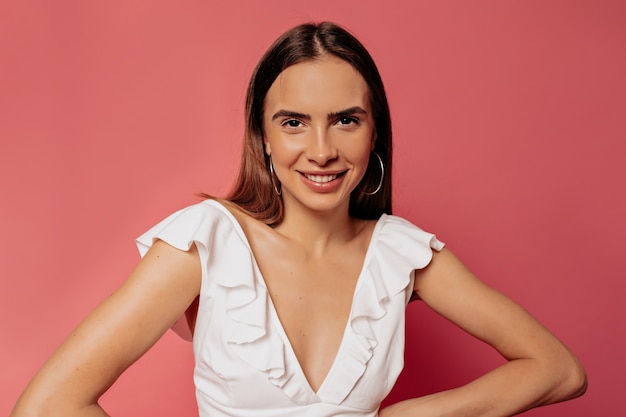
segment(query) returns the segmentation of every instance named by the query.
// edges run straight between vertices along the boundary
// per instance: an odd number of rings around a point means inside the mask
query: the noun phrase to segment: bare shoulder
[[[478,280],[474,275],[449,248],[444,248],[440,251],[432,250],[432,258],[429,264],[424,268],[416,271],[415,276],[414,290],[420,299],[427,300],[434,296],[436,297],[439,288],[452,284],[457,285],[479,284]]]
[[[528,322],[534,322],[522,308],[510,299],[496,290],[490,287],[476,277],[450,249],[444,248],[439,252],[433,251],[433,259],[428,266],[422,270],[416,271],[414,287],[417,296],[436,311],[473,334],[482,338],[487,337],[479,329],[506,329],[510,321],[522,318]]]

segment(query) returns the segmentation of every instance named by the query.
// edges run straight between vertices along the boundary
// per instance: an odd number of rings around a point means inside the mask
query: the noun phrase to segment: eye
[[[299,120],[295,119],[288,119],[281,123],[282,126],[290,128],[297,128],[302,126],[302,124]]]
[[[360,121],[356,117],[346,116],[345,116],[338,118],[336,124],[343,127],[355,127],[360,124]]]
[[[345,116],[344,117],[340,117],[337,122],[338,125],[344,126],[357,125],[359,124],[359,120],[353,117]]]

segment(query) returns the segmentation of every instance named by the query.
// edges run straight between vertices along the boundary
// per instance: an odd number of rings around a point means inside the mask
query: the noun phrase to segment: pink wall
[[[618,416],[626,413],[623,397],[626,352],[624,238],[626,234],[625,159],[626,116],[626,7],[623,1],[431,1],[379,2],[317,0],[302,7],[291,1],[256,2],[166,1],[51,2],[26,0],[0,3],[0,318],[0,415],[5,415],[28,379],[79,320],[124,279],[138,258],[132,239],[172,211],[195,201],[194,192],[224,193],[238,164],[245,85],[254,65],[268,44],[282,31],[302,21],[328,19],[343,23],[357,34],[372,52],[386,81],[395,127],[395,212],[436,233],[484,280],[518,300],[552,329],[581,357],[589,372],[590,390],[582,399],[530,412],[528,416]],[[392,395],[393,400],[446,388],[466,381],[501,361],[496,354],[428,311],[423,305],[410,305],[407,368]],[[112,415],[194,416],[190,346],[170,333],[120,379],[104,401]]]

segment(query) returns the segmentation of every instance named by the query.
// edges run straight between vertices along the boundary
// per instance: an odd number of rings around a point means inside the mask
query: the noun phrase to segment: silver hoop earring
[[[380,180],[375,190],[371,192],[368,192],[361,190],[362,193],[366,195],[374,195],[379,192],[382,187],[383,184],[384,174],[385,173],[384,166],[382,159],[379,154],[375,153],[377,152],[372,151],[372,155],[373,153],[377,158],[379,162],[381,173]]]
[[[270,178],[274,189],[277,195],[280,196],[282,192],[282,185],[280,189],[280,191],[276,184],[278,181],[273,168],[273,164],[271,158],[271,154],[269,157],[269,168]]]

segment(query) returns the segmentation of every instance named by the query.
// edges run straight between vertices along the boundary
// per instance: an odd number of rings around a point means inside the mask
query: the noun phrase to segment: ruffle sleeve
[[[372,239],[371,247],[365,262],[364,272],[365,276],[355,295],[351,325],[354,331],[370,342],[372,349],[376,344],[375,336],[372,332],[369,322],[379,319],[386,314],[385,306],[386,302],[401,292],[406,293],[405,302],[408,303],[412,292],[410,287],[413,279],[413,271],[425,268],[430,262],[432,258],[432,250],[442,251],[444,245],[435,235],[424,231],[406,220],[397,216],[383,215]]]
[[[216,229],[215,225],[222,212],[207,200],[202,202],[182,209],[170,215],[137,238],[136,243],[141,256],[144,256],[156,240],[161,240],[180,250],[188,251],[194,243],[200,256],[204,276],[211,241],[213,241]],[[186,340],[192,341],[192,332],[185,314],[171,327],[179,336]]]

